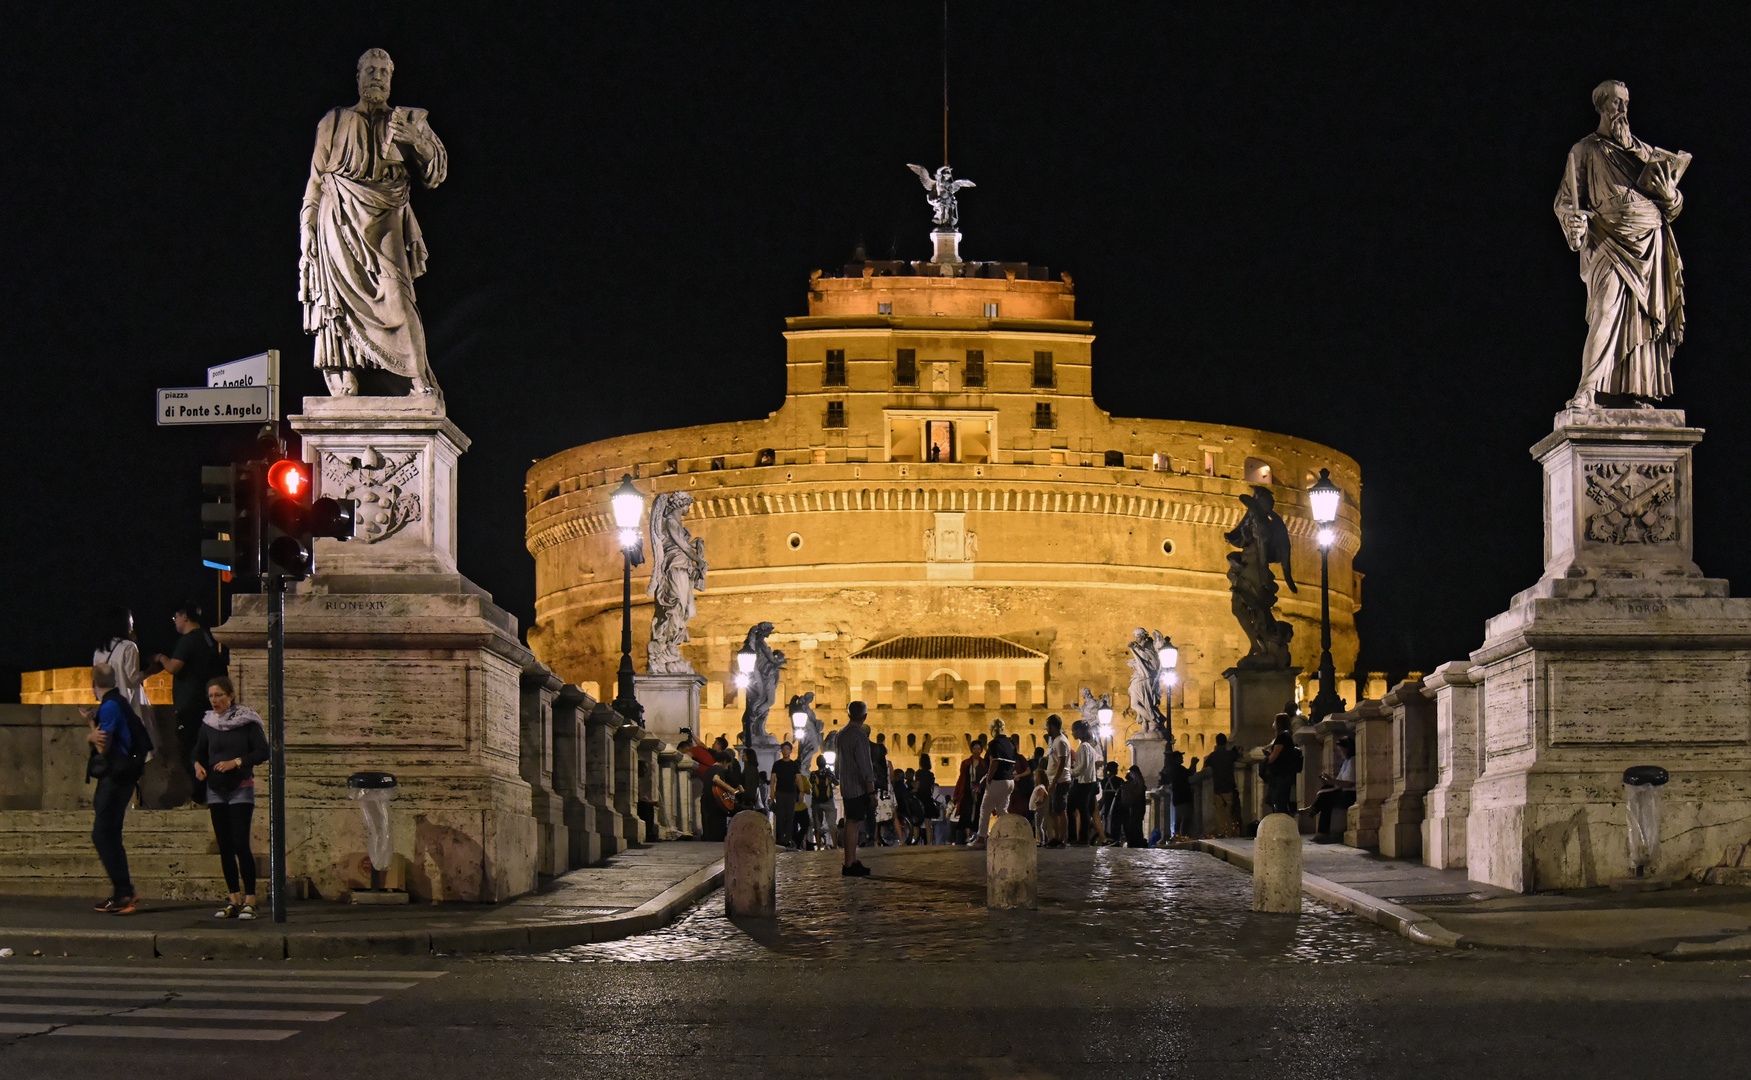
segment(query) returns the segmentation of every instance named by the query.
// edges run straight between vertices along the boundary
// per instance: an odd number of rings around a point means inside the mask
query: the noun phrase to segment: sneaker
[[[99,913],[112,913],[118,905],[118,898],[113,896],[94,906],[93,910]]]
[[[848,868],[851,872],[852,876],[865,877],[870,876],[871,872],[867,866],[860,861],[855,863]]]
[[[977,839],[970,842],[965,846],[970,849],[983,849],[987,846],[983,839]]]
[[[245,904],[241,909],[237,916],[238,920],[253,920],[257,917],[254,905]]]
[[[130,915],[136,911],[136,897],[128,897],[115,900],[115,906],[110,909],[109,914],[121,916]]]
[[[214,913],[214,917],[222,919],[237,917],[241,909],[240,905],[232,904],[227,904],[226,906],[218,910]]]

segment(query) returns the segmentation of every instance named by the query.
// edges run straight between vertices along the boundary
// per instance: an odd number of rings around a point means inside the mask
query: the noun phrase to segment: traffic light
[[[228,573],[235,588],[252,589],[260,571],[259,465],[252,462],[227,466],[202,466],[201,479],[205,499],[201,511],[202,527],[218,536],[200,542],[203,565]]]
[[[261,539],[261,561],[264,572],[285,580],[304,580],[314,571],[314,538],[321,537],[347,540],[353,537],[357,501],[331,498],[313,499],[314,491],[307,464],[289,459],[282,459],[266,464]]]

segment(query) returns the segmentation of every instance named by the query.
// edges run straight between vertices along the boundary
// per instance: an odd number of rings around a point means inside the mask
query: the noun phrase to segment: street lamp
[[[1343,711],[1343,703],[1336,690],[1335,668],[1331,652],[1331,626],[1329,592],[1329,551],[1336,539],[1335,524],[1342,496],[1341,489],[1331,481],[1328,469],[1322,468],[1318,479],[1308,492],[1312,514],[1318,527],[1317,540],[1321,555],[1321,599],[1322,651],[1319,669],[1320,688],[1311,706],[1311,722],[1317,723],[1329,715]]]
[[[739,691],[746,691],[751,684],[751,677],[756,665],[757,655],[753,650],[743,648],[735,654],[737,668],[734,678],[734,683]]]
[[[1103,699],[1103,704],[1097,709],[1098,729],[1097,734],[1103,746],[1103,757],[1110,757],[1110,746],[1113,733],[1113,710],[1110,704]]]
[[[806,711],[799,709],[791,713],[795,740],[799,745],[806,731],[808,716]]]
[[[642,723],[643,710],[636,698],[634,683],[634,670],[631,655],[631,583],[633,566],[643,564],[643,553],[638,528],[643,511],[644,497],[634,485],[630,474],[625,474],[621,485],[610,498],[612,512],[619,531],[619,542],[623,555],[623,609],[622,654],[618,674],[617,694],[612,706],[628,723]]]
[[[1163,735],[1167,743],[1166,751],[1171,752],[1173,748],[1172,721],[1172,690],[1177,681],[1177,666],[1179,650],[1171,644],[1171,639],[1164,635],[1162,644],[1158,650],[1158,656],[1163,686]]]

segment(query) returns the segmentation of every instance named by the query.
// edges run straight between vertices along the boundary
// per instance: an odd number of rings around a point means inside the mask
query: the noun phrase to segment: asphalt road
[[[1049,873],[1083,877],[1082,899],[1047,901],[1038,913],[987,914],[956,887],[959,854],[872,858],[874,882],[849,882],[828,873],[831,857],[785,857],[781,885],[787,913],[772,925],[731,926],[715,895],[671,929],[640,939],[534,957],[263,963],[13,958],[0,963],[0,1077],[13,1078],[538,1077],[1172,1077],[1223,1078],[1456,1077],[1745,1076],[1751,1041],[1743,1020],[1751,993],[1751,962],[1675,964],[1643,959],[1418,948],[1349,917],[1314,909],[1299,918],[1254,916],[1229,908],[1243,874],[1191,853],[1055,854]],[[1173,926],[1198,928],[1189,947],[1124,947],[1157,902],[1134,899],[1150,879],[1177,897]],[[1099,874],[1121,884],[1103,905],[1086,901]],[[1309,948],[1309,936],[1341,943]]]

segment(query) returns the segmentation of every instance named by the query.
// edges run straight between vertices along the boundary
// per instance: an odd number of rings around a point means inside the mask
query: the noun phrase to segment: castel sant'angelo
[[[774,623],[769,641],[788,660],[768,730],[784,734],[783,702],[809,690],[827,730],[844,723],[849,701],[867,701],[872,729],[903,748],[891,760],[909,766],[929,736],[939,777],[962,758],[964,740],[999,715],[1031,750],[1052,711],[1073,719],[1081,688],[1112,694],[1119,740],[1136,731],[1127,704],[1127,646],[1136,627],[1164,630],[1181,650],[1173,716],[1178,747],[1197,757],[1229,726],[1229,685],[1222,674],[1248,652],[1248,640],[1231,610],[1225,532],[1239,522],[1250,485],[1269,485],[1289,530],[1301,591],[1282,590],[1277,615],[1295,628],[1291,650],[1306,698],[1319,655],[1318,551],[1306,493],[1323,466],[1345,493],[1331,556],[1333,648],[1338,672],[1354,669],[1361,579],[1351,569],[1360,534],[1358,465],[1343,453],[1289,435],[1182,420],[1113,417],[1092,398],[1093,324],[1076,318],[1072,278],[1026,263],[960,261],[957,232],[939,225],[931,262],[858,260],[809,276],[806,313],[785,320],[786,398],[769,417],[616,437],[568,449],[536,463],[527,473],[527,547],[535,558],[538,601],[530,648],[563,678],[612,691],[620,651],[622,560],[608,498],[628,473],[646,493],[690,492],[686,526],[703,541],[710,568],[683,653],[706,682],[700,724],[707,737],[741,731],[733,658],[752,624]],[[642,663],[651,614],[645,578],[634,570],[634,656]]]

